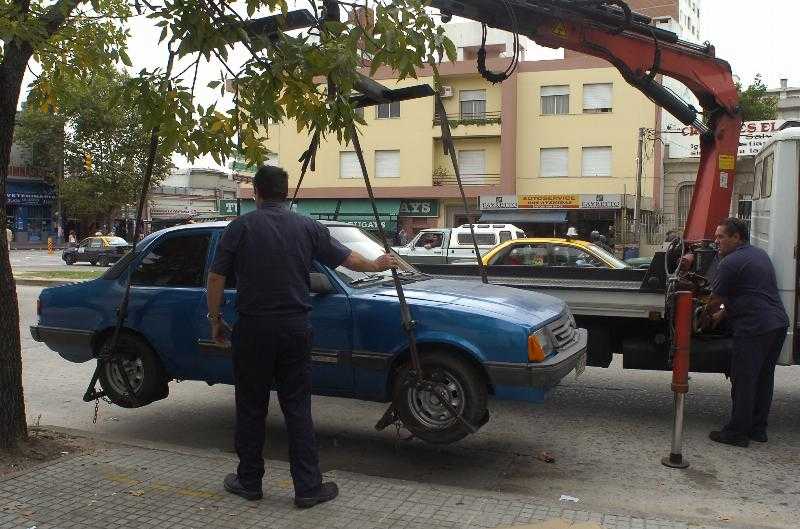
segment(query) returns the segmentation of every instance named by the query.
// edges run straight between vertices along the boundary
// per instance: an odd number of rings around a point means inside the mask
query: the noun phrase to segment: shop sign
[[[555,195],[521,195],[518,200],[520,209],[580,209],[581,201],[580,195],[572,194],[559,194]]]
[[[229,200],[218,200],[218,210],[219,214],[227,216],[228,215],[234,216],[237,215],[238,208],[237,207],[237,200]]]
[[[597,194],[593,195],[583,194],[581,197],[581,209],[618,209],[622,207],[622,196],[618,194]]]
[[[517,197],[516,195],[503,195],[499,196],[479,196],[479,209],[483,211],[488,210],[499,210],[518,209],[519,207]]]
[[[439,204],[437,200],[405,200],[400,203],[399,216],[410,217],[439,217]]]
[[[757,155],[766,143],[778,130],[784,122],[783,120],[766,120],[762,121],[752,121],[744,122],[741,127],[738,152],[738,156],[753,156]],[[681,135],[689,138],[689,145],[690,157],[700,157],[700,133],[695,127],[687,126],[681,129]]]
[[[12,205],[32,205],[32,206],[52,204],[55,200],[55,193],[40,193],[18,192],[7,192],[7,204]]]
[[[349,220],[344,218],[343,221],[354,225],[364,229],[377,229],[377,223],[374,219],[372,220],[359,220],[355,219]],[[381,223],[382,228],[387,229],[387,222],[382,220]]]

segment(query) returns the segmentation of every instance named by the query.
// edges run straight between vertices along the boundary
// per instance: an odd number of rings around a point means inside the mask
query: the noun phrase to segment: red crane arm
[[[432,5],[447,13],[479,21],[489,26],[524,35],[543,46],[568,49],[607,60],[619,70],[625,80],[687,125],[694,126],[701,131],[701,151],[700,164],[684,236],[687,241],[712,240],[717,224],[728,215],[733,186],[741,123],[738,107],[738,95],[729,63],[715,57],[715,50],[711,45],[701,46],[679,40],[674,33],[650,26],[650,19],[632,12],[621,0],[433,0]],[[665,88],[657,80],[658,74],[672,77],[687,86],[696,96],[702,107],[704,119],[700,119],[698,111]]]

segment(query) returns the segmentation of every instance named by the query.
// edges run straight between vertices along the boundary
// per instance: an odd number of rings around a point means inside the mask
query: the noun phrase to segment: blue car
[[[127,317],[114,362],[104,362],[100,375],[101,388],[115,404],[125,407],[140,406],[166,397],[171,379],[233,384],[231,349],[211,341],[204,286],[207,272],[226,222],[180,226],[151,234],[97,280],[44,289],[39,297],[39,324],[31,327],[31,335],[70,362],[88,362],[109,348],[118,308],[131,273],[131,294]],[[538,402],[567,374],[585,368],[587,335],[576,323],[564,302],[554,297],[470,280],[457,281],[431,278],[402,261],[399,272],[414,321],[425,376],[450,395],[452,407],[473,427],[488,421],[487,397]],[[470,433],[470,429],[443,405],[440,391],[428,391],[404,382],[410,365],[407,337],[401,325],[398,298],[389,272],[363,273],[341,268],[334,270],[317,263],[310,279],[313,308],[313,386],[315,394],[394,403],[398,418],[415,436],[432,443],[452,443]],[[335,239],[371,259],[383,253],[381,245],[357,227],[343,223],[326,223]],[[223,316],[229,324],[236,320],[235,278],[229,278],[224,295]]]

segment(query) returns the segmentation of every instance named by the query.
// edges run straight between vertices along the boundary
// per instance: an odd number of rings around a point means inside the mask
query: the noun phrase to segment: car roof
[[[159,233],[167,233],[176,231],[207,228],[225,228],[231,221],[213,221],[188,224],[183,224],[159,230]],[[319,220],[320,223],[329,227],[356,227],[355,225],[339,221],[335,221]]]
[[[540,237],[533,238],[525,238],[513,239],[505,242],[504,244],[509,243],[513,243],[517,244],[522,243],[570,243],[580,245],[584,245],[593,244],[589,241],[587,241],[576,239],[556,238]]]

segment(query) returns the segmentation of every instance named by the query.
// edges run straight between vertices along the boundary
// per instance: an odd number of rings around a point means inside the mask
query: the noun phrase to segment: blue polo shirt
[[[312,261],[316,260],[332,268],[336,268],[348,258],[350,251],[330,235],[329,229],[317,221],[290,211],[281,202],[264,202],[260,208],[236,219],[227,226],[218,244],[210,271],[228,277],[235,273],[237,292],[237,311],[242,316],[269,316],[278,319],[293,319],[306,316],[312,307],[310,301],[310,273],[312,269]]]
[[[744,244],[721,259],[712,285],[713,293],[724,299],[725,308],[735,336],[750,336],[761,335],[788,326],[788,317],[779,296],[774,268],[766,251],[748,244]]]

